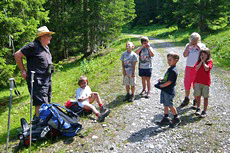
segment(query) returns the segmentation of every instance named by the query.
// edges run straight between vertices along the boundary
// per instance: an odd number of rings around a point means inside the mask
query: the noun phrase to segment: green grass
[[[65,102],[75,96],[75,91],[78,87],[77,80],[83,73],[89,78],[89,85],[92,89],[92,91],[96,91],[100,93],[105,87],[108,101],[113,100],[108,106],[113,109],[115,109],[125,104],[122,100],[122,96],[116,95],[117,99],[114,100],[113,90],[118,90],[125,89],[120,87],[122,85],[116,85],[114,80],[114,85],[112,90],[108,87],[109,79],[113,76],[117,75],[121,76],[121,72],[117,70],[121,68],[120,56],[125,50],[125,43],[128,41],[132,41],[136,47],[140,46],[140,42],[139,38],[131,38],[126,35],[122,35],[111,44],[109,49],[103,49],[98,53],[92,55],[86,59],[78,60],[83,56],[73,57],[70,59],[75,59],[74,61],[66,60],[59,63],[59,71],[53,75],[53,96],[52,101],[63,105]],[[30,99],[27,87],[24,83],[19,83],[21,79],[16,79],[20,85],[17,89],[21,92],[21,96],[17,97],[13,94],[13,104],[11,114],[10,147],[16,145],[17,136],[20,129],[20,118],[25,118],[29,121],[29,107]],[[189,35],[196,30],[192,29],[182,30],[178,30],[175,26],[168,28],[164,26],[154,25],[155,26],[137,27],[130,30],[126,29],[125,33],[130,33],[144,35],[157,38],[168,39],[176,45],[185,45],[188,41]],[[230,33],[227,28],[215,34],[200,33],[202,35],[204,44],[205,42],[209,48],[212,48],[212,54],[216,65],[221,66],[226,68],[230,66],[229,61],[229,51],[228,46]],[[8,105],[10,93],[9,89],[0,89],[0,118],[1,122],[0,127],[0,152],[3,152],[6,143],[8,114]],[[62,141],[58,139],[58,140],[54,142],[48,141],[39,142],[32,145],[32,150],[35,152],[39,150],[43,147],[47,147],[56,142]],[[28,148],[23,148],[20,152],[28,152]],[[83,134],[88,135],[91,129],[90,128]],[[62,148],[58,148],[58,152],[65,152]]]
[[[70,59],[76,59],[75,61],[71,62],[68,60],[63,61],[61,65],[59,65],[59,71],[54,74],[52,79],[53,81],[52,85],[53,89],[52,96],[53,94],[52,102],[58,103],[62,105],[69,99],[74,98],[76,89],[78,88],[78,79],[83,73],[87,76],[89,80],[89,85],[92,89],[92,91],[96,91],[100,93],[100,89],[107,84],[109,79],[116,74],[116,69],[121,67],[120,55],[125,51],[125,43],[128,41],[133,41],[136,46],[140,45],[139,39],[135,38],[130,38],[127,36],[123,35],[111,44],[110,49],[104,49],[99,52],[92,55],[86,59],[79,60],[82,55],[79,55],[79,57],[73,57]],[[11,145],[16,145],[17,136],[20,130],[20,118],[24,118],[29,122],[30,99],[27,87],[24,81],[17,89],[21,92],[21,96],[17,97],[13,94],[13,103],[11,111],[11,126],[10,135]],[[2,89],[0,92],[0,117],[1,121],[0,130],[0,153],[4,150],[7,135],[8,107],[10,93],[9,89]],[[47,141],[38,143],[32,145],[32,150],[35,151],[41,149],[41,147],[45,147],[49,146],[52,142]],[[25,148],[20,151],[23,152],[27,152],[29,148]],[[109,107],[116,107],[114,102],[111,106],[110,104]],[[112,93],[114,91],[110,90],[106,94]],[[15,82],[18,84],[20,82]],[[117,105],[123,105],[122,104]]]
[[[135,27],[129,30],[127,26],[123,32],[128,33],[139,34],[151,37],[159,38],[164,39],[168,39],[173,42],[174,42],[175,45],[185,45],[189,40],[189,36],[190,36],[192,32],[199,32],[202,38],[202,42],[206,44],[207,47],[211,49],[211,54],[215,65],[225,69],[230,69],[230,45],[229,47],[230,39],[230,28],[228,27],[221,29],[215,31],[201,32],[197,29],[179,29],[175,26],[169,27],[167,27],[163,25],[150,25],[152,26],[140,27]]]

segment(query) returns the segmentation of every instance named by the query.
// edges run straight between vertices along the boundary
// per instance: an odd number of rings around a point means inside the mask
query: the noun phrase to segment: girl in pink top
[[[196,74],[195,81],[194,80],[195,86],[194,95],[196,98],[197,104],[197,108],[195,114],[198,115],[203,118],[204,117],[206,116],[206,111],[208,106],[209,88],[211,83],[210,72],[211,68],[212,70],[212,62],[210,54],[210,50],[206,48],[206,49],[201,50],[200,55],[199,53],[199,58],[196,64],[195,63],[195,68],[197,72]],[[204,100],[204,109],[200,115],[200,105],[201,96],[203,96]]]
[[[190,37],[190,41],[186,46],[183,54],[185,58],[186,57],[187,57],[186,64],[185,72],[184,83],[185,93],[185,97],[182,104],[181,103],[181,107],[187,106],[189,103],[190,98],[189,100],[190,91],[191,87],[194,87],[194,80],[196,75],[196,71],[194,67],[195,63],[197,62],[199,53],[201,49],[206,47],[205,44],[201,43],[201,37],[198,33],[194,32],[193,32]],[[197,108],[194,106],[196,105],[196,101],[194,98],[193,104],[193,108]]]

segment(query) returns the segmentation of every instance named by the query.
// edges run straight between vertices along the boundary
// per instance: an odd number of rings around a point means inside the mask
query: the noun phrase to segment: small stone
[[[95,135],[94,136],[93,134],[92,139],[97,139],[99,137]]]
[[[69,153],[73,153],[73,150],[70,150]]]
[[[106,127],[107,125],[106,124],[102,124],[102,127]]]
[[[114,150],[114,147],[110,147],[110,150]]]

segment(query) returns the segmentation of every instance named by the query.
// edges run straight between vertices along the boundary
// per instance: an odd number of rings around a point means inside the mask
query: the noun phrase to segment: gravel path
[[[142,98],[138,95],[142,89],[141,78],[137,76],[136,100],[132,103],[127,103],[123,101],[125,92],[125,88],[121,84],[122,75],[121,68],[117,70],[115,78],[111,78],[110,84],[101,85],[103,89],[100,89],[101,95],[104,101],[110,101],[109,106],[112,111],[109,117],[105,121],[104,123],[98,123],[88,118],[84,119],[80,118],[80,122],[82,123],[84,128],[81,132],[85,136],[84,138],[74,137],[74,140],[63,140],[63,142],[57,142],[43,150],[41,152],[69,152],[81,152],[86,153],[90,152],[133,153],[171,152],[230,152],[230,131],[229,127],[230,123],[230,93],[230,79],[229,72],[214,67],[211,73],[212,84],[210,89],[211,96],[209,99],[209,104],[206,118],[201,119],[194,115],[194,110],[190,109],[191,105],[181,109],[178,107],[181,103],[184,97],[184,92],[183,83],[185,64],[186,59],[182,55],[184,47],[175,47],[169,42],[152,38],[151,40],[152,46],[155,51],[153,74],[152,80],[152,88],[149,99]],[[178,76],[176,89],[177,93],[174,102],[182,122],[177,128],[162,127],[158,126],[154,122],[161,120],[163,116],[163,107],[160,103],[160,90],[153,87],[153,85],[157,82],[158,78],[163,76],[168,67],[166,55],[171,51],[175,51],[180,54],[180,59],[177,65],[179,76]],[[201,103],[201,108],[203,108],[203,99]],[[110,95],[106,94],[110,90]]]
[[[183,81],[185,64],[186,59],[182,55],[184,47],[176,47],[165,41],[156,39],[151,39],[152,45],[155,51],[154,64],[152,82],[152,89],[150,99],[140,98],[137,96],[136,100],[130,105],[124,105],[117,113],[119,114],[118,119],[125,124],[125,128],[118,130],[117,135],[113,141],[109,141],[109,150],[103,150],[103,152],[138,152],[142,153],[157,152],[230,152],[230,132],[229,128],[230,122],[230,100],[229,73],[224,71],[220,72],[215,66],[211,72],[212,82],[210,91],[211,95],[209,99],[209,104],[206,118],[201,119],[194,115],[194,110],[190,109],[189,106],[182,109],[178,107],[181,103],[184,97]],[[182,122],[179,127],[175,128],[163,127],[158,126],[153,122],[160,120],[163,116],[163,107],[159,101],[160,90],[153,87],[159,77],[163,77],[164,74],[168,67],[166,55],[169,51],[174,51],[180,54],[180,60],[177,64],[179,75],[177,82],[177,94],[174,101],[181,118]],[[141,78],[137,76],[137,87],[136,93],[140,92],[142,88],[141,82]],[[224,72],[228,80],[221,76]],[[203,108],[203,100],[201,103],[201,108]],[[113,128],[112,126],[108,125],[108,128]]]

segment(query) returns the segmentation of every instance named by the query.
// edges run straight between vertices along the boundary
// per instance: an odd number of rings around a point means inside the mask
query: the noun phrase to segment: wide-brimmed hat
[[[39,28],[38,29],[37,37],[38,37],[48,34],[53,34],[56,32],[49,31],[49,29],[45,26],[43,26]]]

